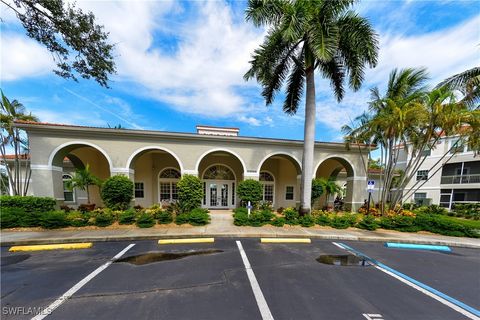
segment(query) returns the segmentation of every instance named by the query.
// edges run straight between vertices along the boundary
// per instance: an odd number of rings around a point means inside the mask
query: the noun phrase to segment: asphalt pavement
[[[158,245],[155,240],[102,242],[95,243],[91,249],[24,252],[8,253],[8,247],[1,247],[1,297],[2,319],[30,319],[53,303],[58,305],[51,313],[45,312],[46,319],[263,319],[295,319],[469,319],[460,307],[446,303],[380,270],[370,263],[341,266],[319,263],[316,259],[323,255],[345,256],[350,253],[328,240],[312,240],[312,244],[263,244],[257,239],[216,238],[214,243]],[[480,249],[453,248],[451,253],[387,248],[380,242],[338,241],[439,292],[448,300],[457,301],[470,308],[470,319],[480,308]],[[122,251],[121,260],[110,260]],[[241,255],[237,241],[241,243],[245,256]]]

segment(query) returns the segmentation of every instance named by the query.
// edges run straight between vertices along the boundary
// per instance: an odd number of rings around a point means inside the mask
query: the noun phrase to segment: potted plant
[[[90,198],[89,187],[93,185],[101,186],[101,180],[97,177],[91,173],[89,163],[84,168],[80,169],[76,169],[76,170],[71,179],[68,181],[67,186],[68,189],[72,190],[76,188],[87,192],[87,204],[83,206],[89,211],[91,211],[95,208],[95,204],[90,204]]]

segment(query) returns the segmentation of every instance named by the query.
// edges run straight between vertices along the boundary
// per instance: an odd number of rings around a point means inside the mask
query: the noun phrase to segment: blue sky
[[[255,81],[245,82],[242,77],[247,70],[251,52],[262,41],[265,30],[255,28],[244,21],[245,1],[219,1],[187,1],[77,1],[78,6],[95,14],[99,23],[104,25],[116,47],[115,53],[118,73],[112,77],[111,89],[103,89],[92,80],[68,81],[54,75],[51,71],[54,66],[49,52],[27,37],[11,12],[1,3],[1,88],[10,99],[18,99],[42,121],[96,126],[119,125],[129,128],[190,132],[194,132],[196,124],[240,127],[240,135],[251,136],[303,139],[303,107],[294,117],[283,114],[281,109],[283,94],[278,95],[274,104],[267,108],[260,95],[260,89]],[[317,78],[317,140],[339,142],[342,138],[340,128],[366,109],[370,88],[377,86],[383,88],[389,73],[395,67],[428,67],[432,85],[451,75],[480,64],[480,1],[364,1],[355,6],[358,12],[369,18],[380,37],[380,58],[377,68],[367,71],[364,84],[358,92],[349,92],[340,104],[333,97],[327,81]]]

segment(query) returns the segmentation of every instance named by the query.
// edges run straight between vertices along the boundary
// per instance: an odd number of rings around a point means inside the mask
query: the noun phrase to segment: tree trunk
[[[316,113],[315,98],[314,67],[311,67],[306,69],[306,100],[305,115],[304,138],[304,144],[302,162],[301,189],[301,197],[300,214],[302,215],[311,213],[311,190],[313,174],[314,147],[315,135],[315,117]]]
[[[90,200],[89,189],[89,185],[86,186],[87,198],[87,204],[90,204]]]

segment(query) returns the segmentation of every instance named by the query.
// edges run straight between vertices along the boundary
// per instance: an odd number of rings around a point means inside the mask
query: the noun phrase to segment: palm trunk
[[[302,162],[301,190],[301,199],[300,214],[302,215],[311,213],[311,190],[313,174],[313,167],[315,132],[315,117],[316,113],[315,98],[314,70],[312,66],[306,70],[306,99],[305,116],[304,139],[304,144]]]
[[[87,204],[90,204],[89,188],[89,185],[86,186],[87,198]]]

